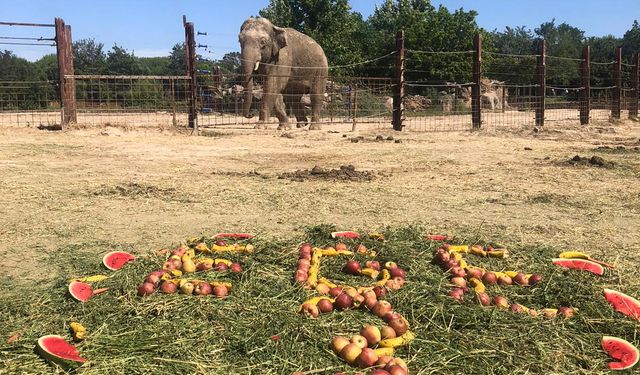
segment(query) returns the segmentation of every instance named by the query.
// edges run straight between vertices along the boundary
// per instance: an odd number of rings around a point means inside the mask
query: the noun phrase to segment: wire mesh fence
[[[60,101],[57,82],[51,81],[0,81],[0,125],[35,126],[45,126],[50,127],[60,125]]]
[[[78,124],[101,126],[117,125],[122,126],[186,126],[188,119],[188,103],[190,90],[191,78],[184,76],[114,76],[92,75],[65,76],[65,80],[70,80],[76,90],[76,111]]]

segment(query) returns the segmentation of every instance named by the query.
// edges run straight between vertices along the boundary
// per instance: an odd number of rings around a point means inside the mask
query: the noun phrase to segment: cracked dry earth
[[[640,259],[640,124],[629,122],[582,127],[556,126],[535,133],[530,130],[484,130],[476,132],[396,133],[390,130],[330,131],[297,131],[284,137],[276,131],[220,130],[206,138],[164,129],[89,128],[50,132],[26,128],[0,128],[0,254],[13,280],[42,280],[53,276],[41,267],[51,254],[68,245],[100,255],[113,249],[142,252],[178,243],[188,237],[220,231],[250,231],[271,236],[288,236],[307,224],[332,223],[341,229],[379,229],[389,225],[420,223],[434,232],[479,236],[509,244],[547,244],[563,249],[581,249],[615,262],[618,257]],[[371,179],[278,178],[297,171],[329,170],[348,165],[376,176]],[[609,169],[583,163],[568,163],[576,155],[587,158],[595,156],[613,164]],[[392,136],[402,142],[374,141]],[[633,262],[620,265],[620,272],[624,274]],[[351,137],[358,136],[370,141],[353,143]]]

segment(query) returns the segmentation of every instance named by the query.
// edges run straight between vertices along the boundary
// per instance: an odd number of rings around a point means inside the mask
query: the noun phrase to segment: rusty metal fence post
[[[580,98],[580,121],[581,125],[589,124],[589,120],[591,105],[591,99],[590,68],[591,67],[590,60],[590,46],[586,45],[583,49],[582,55],[581,72],[580,71],[581,79],[581,86],[582,86]]]
[[[640,74],[640,53],[634,53],[634,61],[633,70],[631,75],[632,83],[631,81],[632,88],[631,93],[632,97],[629,106],[629,119],[637,119],[638,117],[639,98]]]
[[[473,44],[473,52],[472,75],[473,84],[471,88],[472,118],[472,125],[473,129],[480,129],[481,125],[481,77],[482,43],[481,35],[479,33],[474,35]]]
[[[75,88],[75,83],[73,79],[66,79],[66,76],[73,76],[74,72],[72,50],[71,44],[72,40],[71,33],[71,27],[66,25],[61,18],[55,18],[55,35],[59,80],[59,94],[62,108],[61,125],[62,126],[77,122]]]
[[[185,63],[186,67],[186,75],[191,77],[189,90],[188,105],[189,110],[188,117],[188,126],[194,129],[194,134],[198,134],[197,117],[196,104],[197,106],[197,94],[196,57],[196,48],[194,26],[192,22],[186,22],[186,16],[183,15],[183,23],[185,30],[185,47],[186,59]]]
[[[538,41],[537,62],[536,73],[537,77],[537,101],[535,121],[536,126],[544,126],[545,108],[546,82],[546,41],[542,39]]]
[[[393,129],[397,131],[403,131],[404,110],[403,100],[405,93],[405,82],[404,78],[405,64],[405,55],[404,34],[404,30],[399,30],[396,35],[396,61],[394,82],[393,107],[393,114],[392,121]]]
[[[621,119],[622,95],[622,79],[621,75],[622,61],[622,47],[616,47],[614,55],[613,74],[614,83],[613,94],[613,98],[611,117],[614,119]]]

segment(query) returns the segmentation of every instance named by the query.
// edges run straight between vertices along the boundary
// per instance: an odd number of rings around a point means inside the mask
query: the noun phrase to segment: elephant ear
[[[274,34],[274,43],[276,48],[275,49],[276,51],[280,49],[285,47],[287,44],[286,29],[281,27],[273,26]]]

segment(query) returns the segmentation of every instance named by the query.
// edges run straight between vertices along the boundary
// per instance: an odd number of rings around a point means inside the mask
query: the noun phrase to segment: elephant
[[[251,17],[242,24],[239,35],[239,41],[241,46],[242,76],[242,83],[245,92],[243,107],[243,115],[248,118],[252,100],[252,92],[255,73],[264,76],[263,89],[263,97],[259,114],[259,121],[255,128],[266,128],[265,122],[267,122],[273,109],[279,121],[278,129],[289,129],[287,109],[296,117],[298,127],[304,126],[308,123],[302,98],[304,94],[309,94],[311,102],[311,130],[320,130],[320,111],[322,107],[328,73],[328,63],[322,47],[311,38],[293,29],[274,26],[268,19],[261,17]]]

